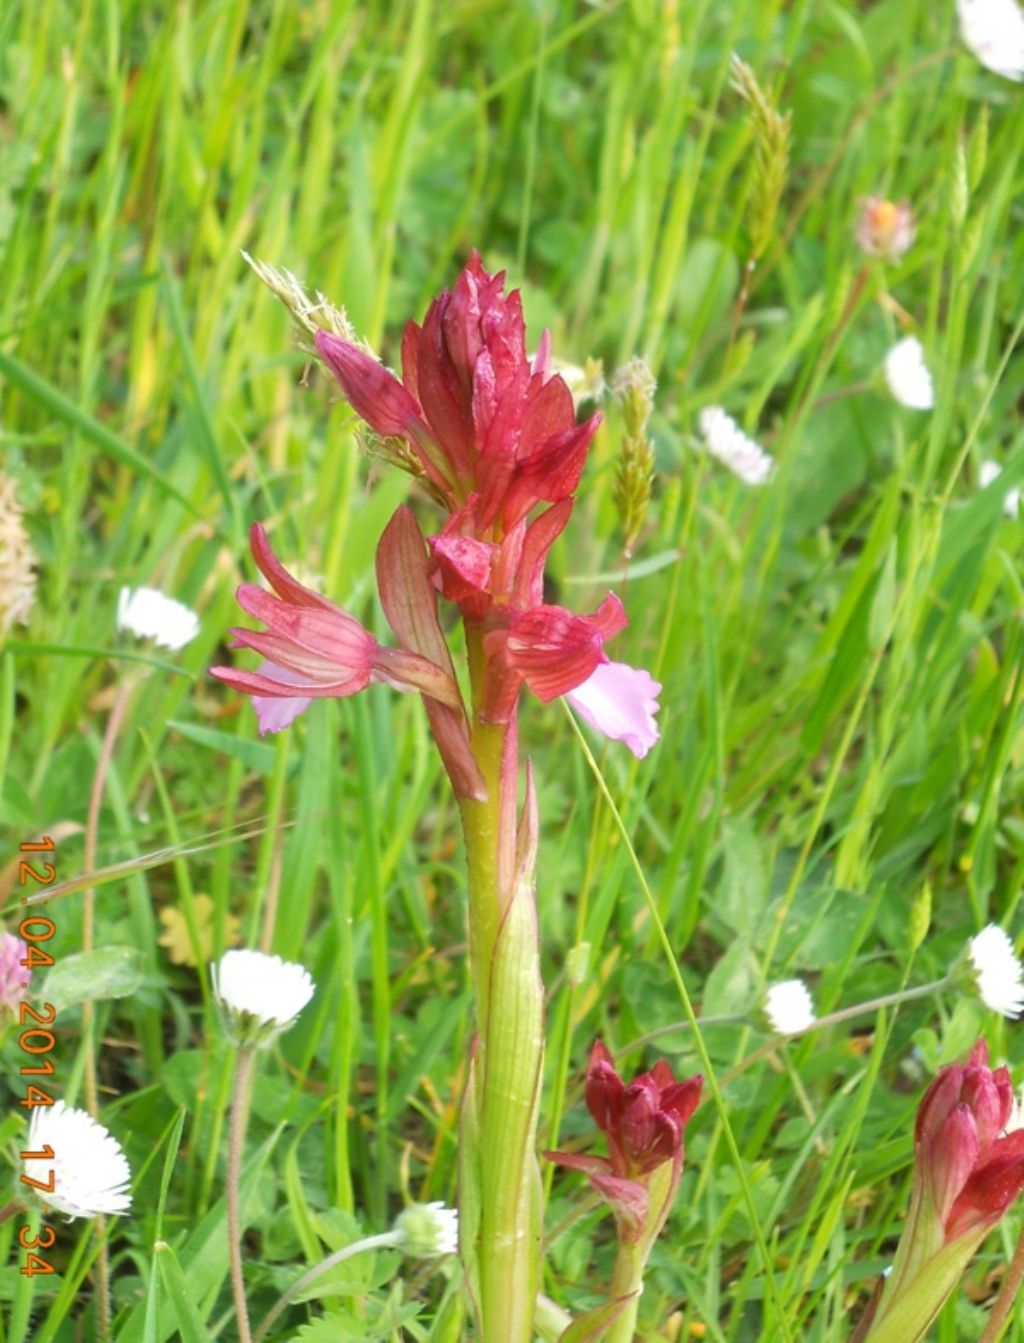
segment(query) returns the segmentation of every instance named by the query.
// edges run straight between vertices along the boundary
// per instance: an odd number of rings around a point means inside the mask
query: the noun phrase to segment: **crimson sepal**
[[[379,540],[376,559],[378,585],[382,607],[394,633],[402,644],[435,663],[455,681],[454,665],[438,618],[436,591],[430,580],[430,563],[425,542],[412,511],[403,505],[396,512]],[[460,696],[456,703],[445,705],[426,697],[424,702],[431,728],[444,764],[458,796],[484,800],[487,795],[486,785],[470,746],[469,724]]]
[[[420,416],[420,408],[400,381],[367,352],[331,333],[321,330],[316,333],[315,342],[319,352],[340,383],[347,399],[359,415],[379,434],[387,436],[401,436],[407,434]]]

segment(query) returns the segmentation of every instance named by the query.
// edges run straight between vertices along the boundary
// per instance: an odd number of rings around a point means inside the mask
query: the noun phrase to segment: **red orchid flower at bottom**
[[[622,1239],[632,1243],[646,1234],[653,1240],[667,1216],[682,1170],[685,1127],[699,1103],[703,1082],[701,1074],[677,1082],[669,1065],[663,1060],[627,1085],[616,1070],[611,1055],[601,1041],[596,1041],[591,1051],[586,1078],[586,1099],[591,1115],[608,1140],[609,1158],[551,1150],[543,1154],[559,1165],[584,1172],[614,1212]],[[660,1207],[651,1208],[651,1177],[668,1163],[672,1166],[667,1194]]]
[[[871,1343],[912,1343],[923,1338],[989,1231],[998,1223],[1024,1187],[1024,1129],[1007,1068],[990,1069],[987,1043],[979,1039],[965,1064],[942,1068],[921,1100],[914,1128],[915,1163],[910,1208],[895,1260],[869,1329],[861,1335]]]

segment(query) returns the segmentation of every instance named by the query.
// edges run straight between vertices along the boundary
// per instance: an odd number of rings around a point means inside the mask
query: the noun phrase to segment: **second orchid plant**
[[[237,642],[263,658],[256,670],[214,669],[221,680],[252,695],[263,731],[284,728],[316,698],[353,695],[375,681],[422,695],[428,722],[460,806],[467,851],[471,972],[475,991],[476,1036],[461,1113],[459,1190],[460,1250],[480,1339],[487,1343],[531,1343],[540,1278],[541,1194],[535,1140],[544,1048],[544,1004],[535,891],[538,812],[531,768],[527,765],[522,805],[517,726],[520,692],[524,686],[543,702],[564,696],[592,726],[643,757],[657,739],[658,683],[644,670],[610,660],[604,647],[627,625],[622,602],[610,592],[592,614],[580,615],[544,600],[544,568],[550,549],[570,521],[577,487],[601,414],[578,423],[570,387],[551,367],[547,335],[530,360],[519,292],[504,293],[504,274],[488,274],[475,253],[451,290],[434,299],[421,326],[409,321],[401,345],[402,379],[387,371],[332,308],[333,320],[312,322],[297,287],[269,268],[256,266],[288,304],[369,431],[373,451],[415,476],[442,512],[439,523],[427,538],[409,506],[399,507],[379,541],[376,564],[379,596],[396,645],[384,646],[353,616],[296,580],[274,555],[262,526],[251,529],[252,556],[270,587],[242,584],[238,602],[264,628],[234,630]],[[607,1182],[624,1250],[609,1306],[614,1316],[639,1289],[637,1271],[666,1215],[682,1158],[682,1130],[699,1094],[699,1080],[676,1087],[665,1065],[628,1105],[621,1096],[600,1122],[613,1146]],[[464,629],[465,676],[460,678],[438,609],[442,599],[457,607]],[[667,1161],[652,1207],[649,1182]]]

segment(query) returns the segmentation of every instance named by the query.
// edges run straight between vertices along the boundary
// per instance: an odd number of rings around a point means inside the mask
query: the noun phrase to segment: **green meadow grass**
[[[542,827],[539,892],[549,1004],[542,1143],[587,1139],[581,1068],[596,1035],[638,1069],[663,1052],[681,1073],[698,1068],[687,1030],[626,1055],[633,1042],[684,1017],[666,944],[703,1015],[751,1010],[765,982],[805,976],[820,1013],[943,976],[968,936],[993,919],[1016,935],[1024,874],[1021,525],[1002,514],[1004,489],[1023,483],[1023,96],[959,49],[952,3],[755,0],[498,4],[493,1],[8,2],[0,11],[0,441],[39,555],[39,603],[0,656],[0,750],[7,927],[17,922],[16,844],[39,831],[57,835],[58,880],[81,878],[88,794],[116,686],[135,679],[100,815],[97,946],[121,948],[131,993],[98,1002],[103,1119],[125,1145],[135,1175],[133,1215],[107,1222],[116,1340],[233,1339],[223,1192],[229,1053],[218,1032],[206,970],[170,963],[159,913],[177,911],[195,947],[206,894],[216,953],[235,917],[242,941],[306,963],[319,986],[313,1005],[261,1065],[248,1141],[246,1275],[255,1322],[305,1267],[356,1236],[386,1229],[406,1199],[454,1199],[457,1105],[471,1032],[459,821],[417,702],[379,687],[355,700],[320,703],[290,732],[260,740],[251,706],[207,675],[226,651],[251,521],[265,521],[280,556],[384,634],[372,578],[375,542],[409,483],[359,456],[351,413],[318,371],[306,381],[285,313],[241,261],[240,249],[289,268],[340,305],[384,356],[474,247],[522,287],[532,339],[547,325],[562,359],[647,357],[657,376],[655,499],[622,590],[631,620],[615,655],[651,668],[664,685],[660,744],[644,762],[590,737],[605,796],[560,706],[525,705],[522,735],[538,771]],[[640,1306],[643,1340],[843,1340],[893,1253],[908,1199],[914,1107],[929,1078],[983,1033],[1022,1079],[1024,1055],[1012,1025],[952,991],[794,1041],[741,1066],[766,1039],[756,1021],[705,1030],[726,1114],[707,1099],[689,1128],[685,1177]],[[467,1338],[452,1266],[433,1274],[387,1253],[353,1261],[321,1300],[291,1309],[275,1339]],[[0,1343],[98,1338],[89,1279],[98,1246],[90,1223],[56,1223],[55,1276],[22,1277],[15,1220],[0,1226]],[[621,423],[610,401],[573,522],[551,562],[560,600],[590,610],[624,563],[612,492]],[[615,1250],[610,1218],[585,1202],[582,1179],[547,1168],[547,1293],[572,1310],[598,1301]],[[728,73],[736,49],[792,123],[791,160],[775,226],[738,326],[734,320],[759,178],[750,125]],[[133,661],[114,638],[120,584],[152,583],[200,611],[203,631],[180,655]],[[756,492],[693,450],[699,408],[722,403],[779,461],[775,480]],[[913,202],[919,237],[902,262],[865,265],[852,240],[859,198],[876,192]],[[1015,1213],[992,1235],[933,1338],[972,1340],[1024,1219]],[[883,389],[881,359],[904,329],[922,338],[938,392],[933,413],[902,410]],[[3,1043],[3,1146],[13,1186],[24,1135],[16,1032]],[[81,1006],[59,1012],[55,1089],[83,1104]],[[58,960],[82,944],[82,882],[50,903]],[[910,916],[926,883],[933,893],[931,929],[914,951]],[[1005,465],[1000,483],[980,492],[977,468],[989,456]]]

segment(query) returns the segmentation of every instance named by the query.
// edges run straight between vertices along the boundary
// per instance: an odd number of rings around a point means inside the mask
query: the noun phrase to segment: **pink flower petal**
[[[311,698],[299,696],[286,698],[255,695],[251,699],[258,718],[260,734],[276,733],[290,726],[300,714],[304,712],[312,702]],[[284,684],[301,684],[302,678],[298,673],[264,660],[256,671],[271,680],[278,681]]]
[[[654,715],[660,710],[657,697],[662,688],[645,670],[614,662],[607,662],[599,665],[586,681],[567,693],[566,697],[572,707],[588,723],[598,731],[612,739],[623,741],[637,758],[643,758],[660,737]]]

